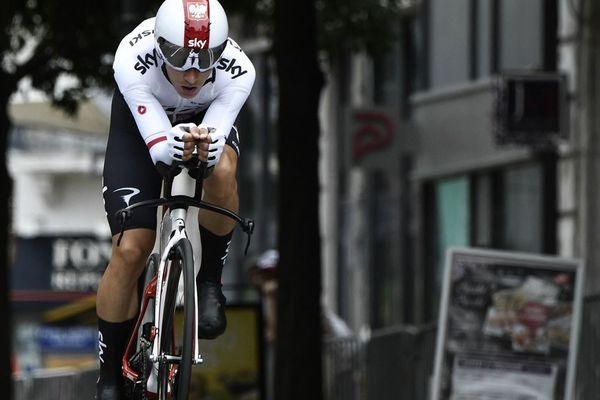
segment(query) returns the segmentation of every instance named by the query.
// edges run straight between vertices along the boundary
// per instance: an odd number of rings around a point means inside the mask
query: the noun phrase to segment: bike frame
[[[153,343],[153,349],[150,358],[152,362],[159,362],[161,356],[158,352],[158,343],[160,343],[162,335],[172,333],[170,332],[161,332],[158,327],[162,326],[162,322],[164,317],[164,307],[166,294],[164,290],[164,286],[168,272],[166,268],[169,256],[176,243],[185,238],[188,238],[185,223],[188,211],[184,208],[176,208],[167,213],[169,217],[163,219],[163,227],[166,220],[170,220],[170,230],[165,230],[169,233],[167,237],[161,231],[161,238],[168,237],[170,238],[160,253],[161,259],[156,277],[161,277],[164,279],[157,279],[156,292],[156,298],[160,299],[155,310],[154,326],[156,330],[156,337]],[[194,353],[193,363],[198,364],[203,362],[199,352],[199,341],[197,332],[198,310],[197,282],[194,279],[194,324],[195,328],[194,333]],[[196,265],[195,259],[192,265]],[[180,280],[183,279],[181,275]]]
[[[175,339],[175,332],[161,332],[160,327],[165,316],[164,307],[166,300],[165,286],[168,275],[167,265],[172,250],[179,241],[185,238],[189,239],[186,229],[187,208],[183,206],[165,210],[161,223],[160,236],[158,237],[160,262],[156,274],[143,291],[141,309],[133,332],[122,360],[123,366],[123,374],[135,383],[139,382],[139,374],[129,366],[128,359],[133,350],[137,340],[139,330],[151,300],[154,300],[154,315],[151,334],[152,350],[149,358],[154,363],[162,361],[162,357],[166,357],[166,361],[173,363],[179,359],[174,356],[164,356],[159,354],[159,344],[163,335],[172,335],[173,343]],[[197,332],[198,310],[197,284],[194,279],[194,324],[195,328],[194,335],[194,353],[193,364],[201,364],[203,360],[200,354],[199,341]],[[197,265],[195,259],[193,264]]]
[[[140,374],[130,366],[129,361],[138,341],[138,333],[148,309],[150,301],[154,300],[154,315],[149,339],[152,343],[152,350],[149,356],[150,361],[154,364],[164,360],[175,366],[181,357],[162,355],[158,353],[162,335],[172,335],[171,339],[175,346],[175,328],[170,332],[161,332],[160,328],[165,317],[164,308],[167,293],[165,289],[166,280],[169,275],[167,268],[172,251],[180,240],[189,239],[186,229],[186,220],[189,206],[205,209],[227,216],[237,222],[248,236],[247,249],[254,225],[252,220],[243,219],[232,211],[201,201],[205,163],[198,163],[195,168],[190,168],[190,171],[196,171],[196,182],[194,196],[172,194],[173,178],[181,172],[181,167],[176,165],[170,168],[169,173],[165,175],[164,196],[159,199],[140,202],[132,205],[118,212],[124,226],[126,219],[136,207],[163,206],[163,217],[161,221],[159,234],[157,238],[160,261],[156,273],[143,290],[140,311],[136,324],[122,359],[122,365],[123,375],[135,384],[140,384]],[[198,303],[197,284],[194,278],[194,316],[193,365],[203,362],[200,350],[197,328],[198,314]],[[193,266],[200,266],[200,260],[193,260]],[[202,250],[200,243],[193,254]],[[175,373],[172,368],[170,374]]]

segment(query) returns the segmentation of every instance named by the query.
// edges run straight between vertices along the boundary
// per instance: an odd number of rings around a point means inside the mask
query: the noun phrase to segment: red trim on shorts
[[[153,140],[148,143],[147,144],[148,150],[149,150],[155,145],[163,141],[167,140],[167,138],[166,136],[162,136]]]

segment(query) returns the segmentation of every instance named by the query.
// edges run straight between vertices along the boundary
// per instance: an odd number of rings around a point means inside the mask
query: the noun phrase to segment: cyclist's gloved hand
[[[211,141],[208,148],[208,169],[211,170],[219,161],[226,141],[226,137],[224,133],[213,128],[208,128]]]
[[[185,142],[192,141],[192,135],[189,133],[191,129],[197,126],[193,123],[187,123],[183,124],[179,124],[172,127],[167,133],[167,143],[168,147],[169,155],[171,159],[176,161],[180,161],[184,160],[184,153],[186,146]],[[193,149],[194,146],[193,143],[187,146]],[[184,141],[184,135],[187,135],[185,139],[188,139]],[[190,155],[192,150],[191,150],[189,151]]]
[[[202,124],[198,125],[198,129],[194,131],[194,136],[196,145],[196,149],[199,159],[203,161],[206,161],[209,155],[209,146],[212,141],[210,133],[214,131],[214,129]]]

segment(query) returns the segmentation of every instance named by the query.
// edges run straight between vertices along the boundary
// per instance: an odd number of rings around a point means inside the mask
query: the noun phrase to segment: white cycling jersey
[[[113,64],[115,80],[128,105],[155,164],[159,161],[171,164],[166,141],[166,132],[175,124],[206,110],[202,123],[216,129],[215,136],[226,135],[230,132],[239,112],[249,95],[255,79],[254,66],[236,42],[229,38],[227,46],[208,79],[195,97],[188,99],[180,96],[168,79],[155,49],[154,28],[155,18],[149,18],[136,27],[132,32],[124,37],[118,46]]]

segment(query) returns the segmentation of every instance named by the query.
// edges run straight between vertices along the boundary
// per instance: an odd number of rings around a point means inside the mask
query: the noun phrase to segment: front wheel
[[[171,399],[182,400],[188,399],[195,338],[194,303],[195,299],[194,286],[195,282],[192,246],[188,239],[182,239],[175,245],[172,258],[169,263],[165,288],[163,321],[160,328],[161,336],[159,354],[163,356],[173,355],[180,357],[179,363],[175,364],[165,359],[159,363],[158,380],[158,399],[163,400]],[[175,335],[174,318],[177,303],[179,280],[183,274],[183,290],[181,302],[183,308],[182,312],[183,322],[180,334]]]

